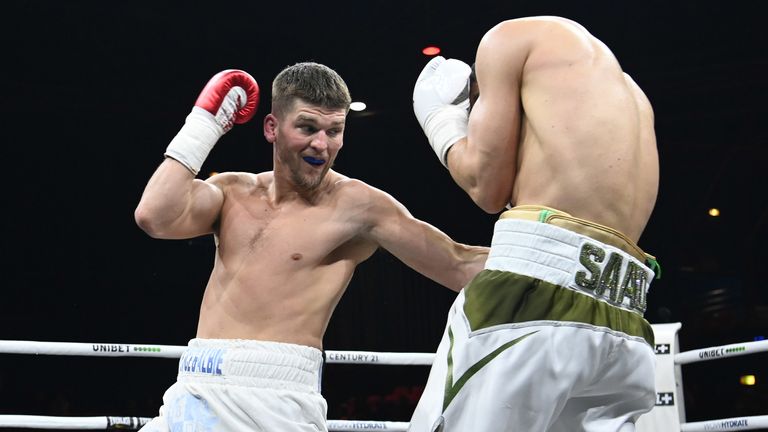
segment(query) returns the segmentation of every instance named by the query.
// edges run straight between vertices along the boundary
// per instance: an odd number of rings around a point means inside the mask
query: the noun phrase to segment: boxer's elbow
[[[501,212],[505,207],[506,203],[500,203],[485,201],[475,201],[478,206],[484,211],[489,214],[497,214]]]
[[[152,238],[164,238],[167,227],[161,217],[161,212],[144,202],[140,202],[134,211],[134,218],[136,225]]]
[[[489,188],[479,187],[468,190],[468,194],[478,207],[487,213],[492,214],[496,214],[501,212],[507,204],[509,195]]]
[[[503,181],[502,177],[493,171],[483,168],[475,168],[470,171],[474,174],[455,178],[477,206],[489,214],[496,214],[502,211],[507,205],[510,199],[513,185],[506,181]]]
[[[452,266],[454,270],[452,283],[445,285],[454,291],[459,291],[470,283],[470,282],[478,273],[484,269],[490,248],[483,246],[472,246],[463,244],[458,246],[456,265]]]

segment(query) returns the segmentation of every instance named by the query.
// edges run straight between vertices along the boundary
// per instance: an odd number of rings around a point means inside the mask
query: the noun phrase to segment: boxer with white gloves
[[[410,422],[410,432],[558,431],[631,432],[638,417],[655,406],[654,335],[644,316],[647,292],[655,273],[656,260],[636,246],[655,205],[659,176],[652,107],[643,92],[621,69],[615,55],[578,23],[558,17],[532,17],[504,21],[487,32],[479,44],[474,69],[457,60],[436,58],[428,63],[416,81],[413,93],[413,111],[438,157],[457,183],[483,211],[501,214],[495,226],[490,254],[484,269],[457,295],[424,392]]]
[[[466,137],[469,109],[469,80],[471,69],[469,65],[457,59],[445,59],[438,55],[428,62],[417,79],[413,97],[414,112],[427,137],[429,142],[443,165],[447,166],[446,156],[450,147],[462,138]]]
[[[342,145],[350,97],[346,84],[334,70],[316,63],[300,63],[284,69],[273,81],[271,113],[263,120],[263,135],[273,146],[272,169],[261,173],[231,172],[218,174],[203,181],[194,178],[213,145],[233,124],[247,121],[256,109],[258,86],[244,73],[217,75],[204,90],[181,130],[168,147],[165,159],[150,179],[134,215],[139,226],[154,238],[175,239],[214,234],[217,246],[214,265],[203,296],[196,335],[179,363],[178,381],[165,393],[160,413],[143,431],[326,431],[326,403],[320,392],[323,336],[332,313],[358,265],[382,246],[418,272],[457,292],[483,267],[489,248],[458,244],[437,228],[416,219],[389,194],[330,169]]]

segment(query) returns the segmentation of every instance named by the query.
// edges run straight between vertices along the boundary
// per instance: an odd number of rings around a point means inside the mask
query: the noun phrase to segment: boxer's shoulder
[[[273,183],[274,177],[271,171],[269,172],[256,173],[244,172],[231,172],[213,173],[206,181],[213,184],[222,189],[228,189],[234,191],[238,191],[253,192],[259,190],[265,190]]]

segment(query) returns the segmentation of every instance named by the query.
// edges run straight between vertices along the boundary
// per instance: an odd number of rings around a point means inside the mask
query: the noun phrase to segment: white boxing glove
[[[244,71],[231,69],[220,72],[211,78],[200,94],[192,110],[186,119],[185,123],[166,149],[165,156],[174,159],[182,164],[196,175],[209,153],[220,137],[230,130],[236,122],[238,124],[248,122],[256,112],[259,100],[259,87],[253,77]]]
[[[469,107],[469,77],[472,69],[468,64],[456,59],[446,59],[441,56],[436,56],[426,65],[419,76],[415,85],[413,95],[414,112],[432,147],[443,165],[447,167],[447,153],[451,146],[467,135],[467,131]]]

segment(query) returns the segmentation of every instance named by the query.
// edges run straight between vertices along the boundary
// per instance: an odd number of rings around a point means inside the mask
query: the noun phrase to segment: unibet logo
[[[132,349],[136,352],[161,352],[161,348],[155,347],[148,347],[136,346]]]

